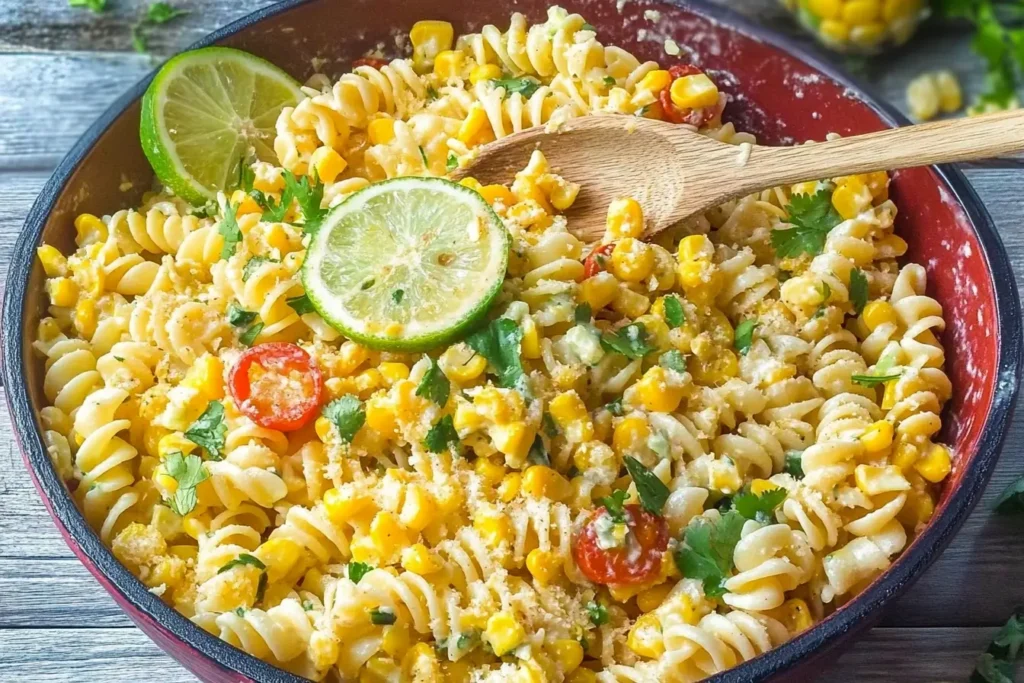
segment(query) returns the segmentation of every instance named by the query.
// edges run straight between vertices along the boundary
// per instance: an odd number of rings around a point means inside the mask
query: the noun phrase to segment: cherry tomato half
[[[669,68],[669,72],[672,79],[674,80],[685,76],[698,74],[703,72],[697,66],[690,64],[686,64],[684,65],[675,65]]]
[[[371,57],[365,57],[354,60],[352,64],[353,69],[360,66],[369,66],[376,69],[379,69],[388,64],[388,61],[384,59]]]
[[[599,247],[595,249],[588,255],[584,261],[584,279],[587,279],[605,270],[605,263],[614,249],[614,243],[610,243]]]
[[[281,431],[293,431],[299,429],[318,413],[323,393],[323,378],[320,370],[305,350],[292,343],[265,343],[250,348],[241,355],[231,370],[229,381],[231,393],[240,411],[260,426]]]
[[[575,551],[576,562],[583,574],[593,582],[601,584],[638,584],[649,580],[659,573],[664,552],[667,548],[669,535],[666,523],[663,519],[644,510],[639,505],[631,504],[623,507],[629,532],[625,544],[622,548],[602,549],[598,544],[598,535],[595,526],[598,519],[608,513],[604,507],[598,508],[580,532],[576,542]]]

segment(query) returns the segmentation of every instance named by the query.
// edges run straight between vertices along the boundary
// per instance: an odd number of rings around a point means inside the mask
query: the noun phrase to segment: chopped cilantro
[[[335,425],[342,440],[347,443],[351,443],[357,433],[364,425],[366,416],[363,402],[356,396],[348,394],[329,403],[322,409],[322,415]]]
[[[446,171],[450,173],[451,172],[458,168],[458,159],[454,152],[450,152],[447,157],[446,162]]]
[[[613,521],[617,523],[626,523],[623,505],[628,498],[628,492],[624,490],[615,490],[610,496],[602,498],[599,501]]]
[[[225,564],[218,569],[218,574],[223,573],[235,567],[242,566],[252,566],[262,571],[266,569],[266,565],[258,558],[248,553],[241,553],[234,559]]]
[[[686,372],[687,366],[685,357],[680,351],[673,349],[662,354],[659,359],[659,365],[663,367],[674,371],[680,373]]]
[[[397,622],[397,616],[391,611],[385,608],[376,607],[370,610],[370,616],[371,622],[375,625],[391,625]]]
[[[447,403],[450,392],[450,383],[448,379],[442,371],[436,360],[430,358],[430,367],[424,374],[415,392],[417,396],[424,397],[432,401],[442,407]]]
[[[284,174],[286,192],[296,200],[303,215],[304,222],[302,227],[305,233],[310,234],[316,231],[329,211],[320,207],[323,199],[324,187],[319,181],[314,170],[312,178],[305,176],[298,178],[287,169]]]
[[[347,576],[353,583],[358,584],[361,579],[368,573],[373,570],[373,566],[367,563],[353,561],[347,565]]]
[[[682,326],[685,322],[685,313],[680,301],[675,295],[669,295],[664,298],[664,311],[665,321],[670,329],[674,329]]]
[[[610,413],[614,416],[622,416],[624,413],[622,402],[622,398],[620,397],[606,404],[605,404],[604,408]]]
[[[802,465],[802,452],[798,451],[790,451],[786,453],[785,458],[784,472],[792,476],[797,479],[802,479],[804,476]]]
[[[248,194],[257,202],[261,209],[263,221],[275,223],[279,223],[283,221],[292,203],[292,198],[286,187],[279,200],[275,200],[272,196],[267,195],[258,190],[250,190]]]
[[[176,514],[183,517],[192,511],[197,503],[196,486],[209,477],[201,458],[196,455],[184,456],[179,450],[168,453],[164,461],[164,466],[167,474],[176,480],[178,485],[176,491],[169,501],[169,506]]]
[[[542,420],[542,428],[549,438],[554,438],[559,435],[559,428],[550,414],[551,413],[544,412]]]
[[[88,9],[95,13],[102,13],[106,8],[107,0],[68,0],[68,5],[71,7],[83,7]]]
[[[881,375],[851,375],[851,381],[862,386],[873,387],[886,382],[900,378],[900,373],[893,373],[895,374]]]
[[[592,317],[592,309],[589,303],[584,303],[577,305],[577,306],[574,312],[574,320],[576,324],[590,324]]]
[[[814,195],[796,194],[792,195],[788,208],[789,214],[789,222],[793,227],[786,229],[774,229],[771,234],[771,241],[778,257],[782,258],[797,257],[803,254],[817,255],[823,250],[827,235],[842,219],[832,206],[831,199],[832,191],[824,187]]]
[[[239,342],[246,347],[251,347],[266,325],[262,322],[257,322],[244,331],[239,337]]]
[[[702,580],[705,594],[708,598],[717,598],[728,592],[724,585],[733,566],[733,551],[740,538],[742,528],[746,520],[740,513],[732,510],[725,512],[717,521],[712,521],[705,517],[698,517],[691,521],[684,533],[684,543],[676,550],[674,555],[677,566],[684,577]]]
[[[600,626],[608,623],[609,619],[608,611],[605,605],[599,602],[592,600],[585,605],[591,623],[595,626]]]
[[[425,447],[432,453],[440,453],[450,448],[457,448],[460,440],[458,433],[454,427],[453,418],[451,415],[445,415],[429,430],[424,440]]]
[[[605,350],[619,353],[632,360],[640,359],[657,347],[647,342],[648,332],[642,323],[631,323],[613,333],[607,332],[603,334],[600,341],[601,345]]]
[[[653,473],[635,458],[628,455],[624,460],[624,464],[634,483],[642,506],[649,512],[655,515],[660,515],[670,492],[667,486]]]
[[[537,434],[529,450],[526,460],[532,464],[538,465],[551,466],[551,461],[548,452],[544,445],[543,440],[539,434]]]
[[[427,86],[427,93],[428,101],[432,101],[438,99],[439,95],[436,89],[432,86]]]
[[[734,341],[734,347],[743,355],[747,354],[753,342],[753,335],[755,328],[759,326],[759,322],[753,319],[748,319],[739,323],[735,328]]]
[[[603,79],[604,85],[610,88],[616,86],[616,78],[609,76],[605,76]]]
[[[1015,663],[1024,649],[1024,608],[1018,607],[1001,629],[997,633],[984,652],[978,659],[969,681],[973,683],[1012,683],[1015,679]]]
[[[1018,514],[1024,511],[1024,475],[1013,482],[1003,490],[992,506],[993,511],[1002,514]]]
[[[485,358],[497,375],[499,387],[514,388],[525,394],[528,393],[527,377],[524,372],[520,356],[520,347],[523,331],[515,321],[507,318],[499,318],[466,339],[466,343],[475,351]]]
[[[850,301],[853,306],[855,314],[860,315],[866,305],[869,295],[867,278],[860,269],[853,269],[850,274],[850,280],[849,295]]]
[[[541,83],[535,78],[525,77],[513,78],[492,79],[490,82],[493,87],[504,89],[506,98],[510,96],[514,93],[518,93],[525,98],[529,98],[541,87]]]
[[[230,258],[235,252],[237,245],[242,239],[242,234],[237,222],[236,215],[237,208],[229,202],[225,202],[223,217],[219,224],[218,229],[223,238],[223,243],[220,258],[222,260]]]
[[[227,431],[227,426],[224,420],[225,412],[223,404],[219,401],[214,400],[209,402],[207,407],[202,414],[184,433],[185,437],[205,450],[209,458],[213,460],[221,460]]]
[[[746,492],[738,494],[732,498],[733,508],[746,518],[757,521],[763,524],[772,523],[774,510],[786,499],[787,493],[786,489],[780,487],[765,491],[760,494]]]
[[[242,309],[236,302],[232,302],[229,306],[227,312],[228,322],[235,327],[245,327],[255,320],[257,313]]]
[[[174,8],[166,2],[154,2],[147,8],[146,20],[155,24],[161,24],[166,23],[178,17],[188,15],[187,11]]]
[[[113,358],[119,362],[122,363],[126,360],[122,357],[117,355],[113,355]]]
[[[392,300],[396,305],[401,303],[404,297],[405,293],[403,289],[397,289],[392,292],[391,296]]]
[[[259,268],[262,264],[278,262],[274,259],[262,256],[253,256],[245,265],[242,272],[242,278],[243,282],[247,281]]]
[[[419,150],[423,165],[425,169],[429,169],[429,163],[427,155],[423,147],[419,146]]]
[[[258,603],[262,601],[265,595],[266,589],[268,585],[268,576],[265,571],[260,574],[255,597],[255,602]]]
[[[293,309],[297,315],[304,315],[315,312],[315,308],[311,301],[306,294],[301,295],[301,296],[290,298],[286,300],[287,305]]]

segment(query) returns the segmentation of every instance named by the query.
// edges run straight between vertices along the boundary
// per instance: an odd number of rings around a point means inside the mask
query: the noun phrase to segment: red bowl
[[[1022,353],[1020,304],[1009,260],[989,215],[959,170],[946,167],[896,172],[891,194],[901,210],[896,229],[910,243],[909,259],[927,267],[930,293],[943,305],[947,324],[944,340],[954,393],[945,415],[944,438],[956,448],[956,462],[932,521],[887,571],[867,589],[820,624],[781,647],[713,678],[717,681],[748,681],[811,674],[816,659],[879,617],[881,609],[923,572],[950,540],[980,496],[998,456],[1017,391]],[[135,85],[90,128],[62,162],[32,208],[13,255],[3,308],[3,379],[23,456],[43,499],[68,544],[140,628],[183,665],[205,681],[300,680],[254,658],[201,630],[153,595],[113,557],[85,521],[53,469],[41,439],[38,410],[46,404],[42,394],[43,366],[30,349],[37,322],[45,310],[44,275],[33,254],[42,241],[64,248],[73,246],[73,217],[83,211],[101,214],[136,204],[153,177],[138,142],[139,101],[151,77]],[[598,27],[603,41],[629,49],[641,58],[672,62],[663,52],[663,39],[671,36],[684,50],[678,61],[691,61],[705,68],[734,99],[725,116],[766,143],[786,144],[823,139],[827,133],[859,134],[908,123],[898,113],[874,99],[816,55],[724,9],[695,1],[664,3],[633,1],[618,11],[613,1],[568,0],[562,3]],[[541,21],[547,3],[537,0],[491,3],[440,2],[436,0],[289,0],[252,14],[208,36],[193,47],[221,44],[248,50],[278,64],[301,80],[310,75],[314,57],[328,75],[336,75],[381,40],[393,46],[392,34],[423,18],[449,19],[462,32],[491,22],[504,27],[514,9]],[[642,17],[646,8],[662,12],[656,29]],[[135,190],[120,192],[127,175]]]

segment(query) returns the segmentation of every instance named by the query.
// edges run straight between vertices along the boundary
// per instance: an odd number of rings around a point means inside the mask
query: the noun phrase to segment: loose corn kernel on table
[[[0,0],[0,109],[0,276],[5,276],[9,254],[31,204],[55,165],[87,126],[108,104],[154,65],[150,58],[132,51],[130,27],[146,9],[146,0],[120,0],[102,15],[68,7],[67,0]],[[22,465],[6,411],[1,412],[0,430],[0,680],[63,681],[88,678],[116,683],[148,679],[171,683],[195,680],[138,631],[68,550],[50,520]],[[1010,431],[1002,458],[984,499],[945,553],[875,628],[838,659],[821,678],[838,681],[913,681],[966,680],[975,659],[1021,597],[995,587],[1024,585],[1024,540],[1017,520],[993,517],[986,509],[998,493],[1024,469],[1024,421],[1017,419]],[[907,84],[922,72],[950,68],[961,78],[967,99],[980,88],[981,64],[969,51],[969,40],[962,29],[925,26],[911,46],[868,68],[875,89],[903,108]],[[997,222],[1020,278],[1024,279],[1024,233],[1016,229],[1024,204],[1017,189],[1024,178],[1024,163],[1010,161],[969,169],[969,176]],[[192,14],[149,35],[153,54],[163,57],[251,10],[273,3],[267,0],[194,0],[176,3]],[[719,0],[793,34],[798,30],[777,0]],[[524,480],[518,485],[543,488],[551,482]],[[531,558],[541,572],[545,557]],[[570,417],[574,406],[557,407]],[[390,130],[378,130],[370,135],[387,136]],[[409,549],[410,561],[415,561],[416,547]]]

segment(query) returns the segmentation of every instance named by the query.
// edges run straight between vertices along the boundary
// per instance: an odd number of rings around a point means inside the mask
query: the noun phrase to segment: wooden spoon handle
[[[1013,110],[978,117],[949,120],[894,129],[820,143],[781,148],[771,147],[754,147],[742,173],[735,174],[741,195],[771,187],[821,178],[831,178],[846,175],[996,157],[1024,149],[1024,110]]]

